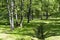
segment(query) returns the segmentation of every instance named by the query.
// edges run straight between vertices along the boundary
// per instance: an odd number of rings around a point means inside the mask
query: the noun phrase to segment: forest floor
[[[0,40],[25,40],[23,39],[28,40],[32,40],[30,39],[35,38],[35,40],[37,40],[39,39],[35,37],[36,35],[36,29],[40,24],[42,22],[46,23],[44,26],[44,30],[45,40],[60,40],[60,20],[59,22],[60,19],[56,20],[58,19],[54,19],[44,20],[39,20],[35,19],[37,20],[32,20],[28,25],[26,22],[23,24],[23,28],[19,28],[21,27],[15,28],[12,32],[10,29],[9,25],[0,25]]]

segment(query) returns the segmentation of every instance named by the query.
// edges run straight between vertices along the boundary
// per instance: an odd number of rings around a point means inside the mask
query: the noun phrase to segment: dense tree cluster
[[[6,26],[7,24],[10,25],[11,30],[14,30],[14,28],[18,27],[22,28],[25,21],[26,21],[27,24],[31,23],[29,22],[35,19],[42,20],[47,20],[51,18],[58,18],[56,17],[60,18],[60,0],[0,0],[0,20],[3,20],[4,21],[3,24],[5,21]],[[43,28],[46,23],[41,23],[37,29],[37,30],[36,34],[37,32],[36,37],[43,39],[44,40],[44,34],[43,36],[44,32],[43,30],[45,30]],[[6,20],[8,21],[6,23],[5,19]],[[2,24],[2,23],[1,22],[1,24]],[[42,37],[40,37],[40,36],[41,36]]]
[[[60,1],[56,0],[1,0],[0,3],[0,10],[1,14],[0,15],[2,15],[3,14],[5,18],[9,19],[10,22],[9,23],[12,31],[14,28],[14,26],[19,26],[19,24],[21,28],[23,26],[23,22],[26,18],[27,23],[28,23],[32,20],[38,18],[39,19],[43,19],[41,20],[46,19],[47,19],[51,17],[56,17],[58,15],[60,15],[59,12],[60,14]],[[56,16],[54,16],[55,14]],[[2,11],[3,11],[3,12],[2,13]],[[5,12],[5,13],[4,14],[4,12]],[[57,13],[58,13],[58,14],[57,15]],[[58,16],[58,17],[59,17],[60,16]]]

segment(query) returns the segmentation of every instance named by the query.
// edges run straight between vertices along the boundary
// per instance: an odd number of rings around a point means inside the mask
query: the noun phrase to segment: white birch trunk
[[[10,28],[12,28],[11,23],[12,22],[11,17],[11,13],[10,8],[9,1],[7,0],[7,7],[9,16]]]
[[[13,18],[14,10],[14,4],[13,0],[11,0],[11,20],[12,20],[11,25],[12,29],[11,27],[12,31],[14,28],[14,16]]]

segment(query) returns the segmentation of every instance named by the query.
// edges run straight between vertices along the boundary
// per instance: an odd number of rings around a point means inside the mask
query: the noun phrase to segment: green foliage
[[[30,20],[30,23],[27,23],[27,13],[28,13],[29,7],[30,4],[29,4],[30,3],[29,0],[24,0],[24,2],[23,2],[23,8],[24,10],[23,10],[23,17],[24,17],[24,20],[23,20],[23,28],[20,28],[20,26],[19,27],[18,26],[13,31],[10,30],[10,26],[9,25],[10,23],[9,23],[9,14],[8,14],[7,4],[11,5],[10,3],[11,3],[11,0],[9,0],[9,3],[7,3],[7,0],[0,0],[0,33],[10,34],[11,36],[10,37],[13,37],[13,39],[15,39],[15,40],[31,40],[31,37],[36,37],[37,29],[41,25],[41,23],[46,23],[45,25],[43,24],[44,27],[44,30],[43,31],[44,31],[44,36],[45,36],[45,38],[51,37],[50,36],[58,36],[59,35],[60,36],[60,29],[59,28],[60,28],[60,0],[32,0],[32,4],[31,4],[31,12],[32,12],[31,14],[33,13],[34,20]],[[14,0],[15,1],[15,5],[14,5],[14,25],[15,25],[15,22],[16,22],[15,15],[17,13],[17,16],[18,16],[18,24],[20,25],[20,17],[21,15],[20,14],[21,14],[21,2],[20,2],[21,0]],[[49,16],[48,20],[40,20],[41,15],[43,19],[45,19],[46,16],[44,16],[46,13],[48,13],[48,15],[51,15],[51,16]],[[10,7],[10,10],[11,10],[11,7]],[[14,37],[16,37],[16,39]],[[2,40],[1,38],[0,40]],[[33,12],[32,11],[33,11]],[[18,35],[18,36],[17,35]],[[17,36],[17,37],[16,36]]]

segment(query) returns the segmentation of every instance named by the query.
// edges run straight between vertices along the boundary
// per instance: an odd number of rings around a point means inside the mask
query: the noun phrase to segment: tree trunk
[[[14,1],[14,9],[15,13],[16,23],[15,22],[16,26],[18,26],[18,17],[17,10],[17,6],[15,4],[15,0]]]
[[[20,26],[22,29],[23,21],[23,5],[24,7],[23,2],[25,0],[21,0],[21,8],[20,6],[21,11],[20,18],[21,18],[20,22]]]
[[[15,29],[14,28],[14,16],[13,18],[14,10],[14,2],[13,1],[15,0],[11,0],[11,22],[12,20],[11,25],[11,30]]]
[[[16,26],[18,26],[18,17],[17,12],[15,12],[16,22]]]
[[[23,15],[21,14],[20,26],[22,29],[23,21]]]
[[[11,23],[12,22],[11,18],[11,14],[9,13],[11,13],[10,8],[9,1],[7,0],[7,8],[9,16],[10,27],[12,28]]]
[[[31,22],[30,21],[30,13],[28,11],[27,16],[27,20],[28,18],[27,23]]]
[[[32,0],[30,0],[29,5],[29,7],[27,17],[28,21],[27,19],[27,23],[29,23],[31,19],[31,8]]]

